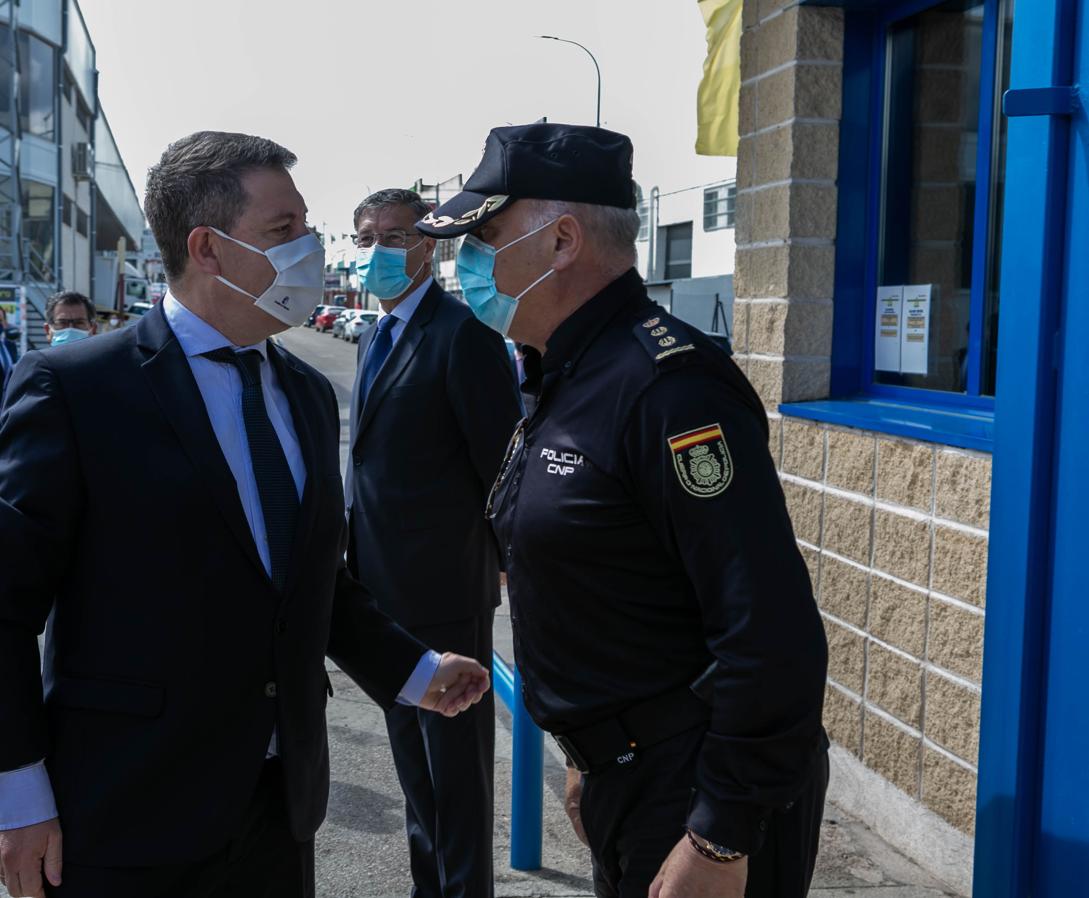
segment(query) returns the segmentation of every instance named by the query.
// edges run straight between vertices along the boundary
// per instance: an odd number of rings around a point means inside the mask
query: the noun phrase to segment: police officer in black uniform
[[[457,265],[465,298],[480,319],[528,347],[526,388],[535,395],[535,412],[516,431],[488,506],[506,556],[516,654],[529,713],[558,740],[568,759],[572,819],[592,850],[596,895],[626,898],[700,896],[803,898],[812,877],[828,775],[827,746],[821,716],[827,656],[825,637],[770,454],[766,416],[757,394],[725,351],[651,301],[634,266],[637,229],[629,138],[603,129],[542,123],[492,130],[481,162],[462,193],[424,218],[417,229],[441,239],[466,234]]]

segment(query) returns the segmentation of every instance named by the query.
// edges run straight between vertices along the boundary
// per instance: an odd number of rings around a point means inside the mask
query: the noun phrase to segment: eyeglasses
[[[62,329],[75,328],[85,330],[90,330],[91,324],[87,318],[56,318],[50,323],[54,329]]]
[[[369,233],[352,236],[352,242],[358,248],[371,248],[377,243],[386,247],[399,249],[404,248],[413,249],[424,239],[416,233],[399,230],[395,230],[385,233]],[[407,246],[408,241],[414,237],[418,239],[411,247]]]
[[[508,444],[498,475],[489,493],[486,504],[485,515],[488,520],[493,520],[497,512],[494,505],[498,492],[504,483],[516,457],[524,446],[524,435],[528,417],[523,417],[517,424]]]

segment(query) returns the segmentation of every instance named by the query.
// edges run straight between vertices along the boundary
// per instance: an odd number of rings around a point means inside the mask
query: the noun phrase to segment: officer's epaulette
[[[666,318],[659,312],[639,321],[632,330],[636,338],[657,364],[661,364],[665,360],[678,355],[694,351],[696,347],[685,325],[673,317]]]

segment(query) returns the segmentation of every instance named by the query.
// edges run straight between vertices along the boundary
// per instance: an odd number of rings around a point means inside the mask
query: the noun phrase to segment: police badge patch
[[[668,441],[678,479],[685,490],[696,497],[709,498],[720,494],[729,486],[733,475],[732,460],[720,425],[714,424],[670,437]]]

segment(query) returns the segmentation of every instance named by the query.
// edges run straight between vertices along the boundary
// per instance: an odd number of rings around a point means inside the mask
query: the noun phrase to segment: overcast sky
[[[592,60],[579,47],[533,38],[548,33],[584,43],[597,57],[602,73],[602,125],[629,134],[635,145],[635,176],[646,190],[657,183],[663,191],[714,181],[732,175],[734,160],[695,155],[696,96],[705,50],[705,29],[695,0],[648,2],[625,0],[300,0],[184,0],[79,0],[97,53],[100,98],[140,198],[148,168],[171,140],[200,129],[244,131],[274,138],[300,156],[294,175],[311,211],[311,222],[334,233],[350,230],[351,210],[368,191],[472,172],[490,127],[539,119],[593,124],[596,84]]]

